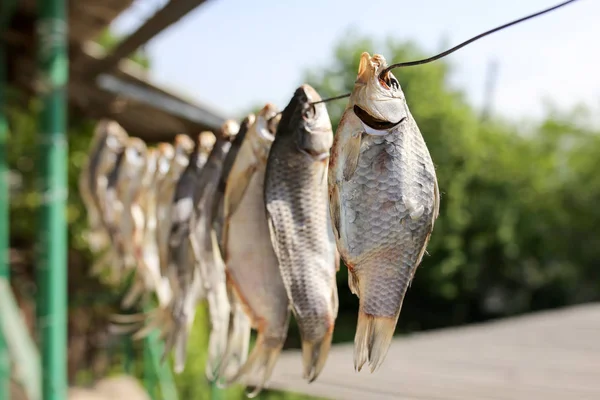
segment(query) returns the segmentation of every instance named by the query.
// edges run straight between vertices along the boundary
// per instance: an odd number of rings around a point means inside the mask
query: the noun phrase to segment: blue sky
[[[561,0],[395,0],[302,0],[279,2],[263,0],[210,0],[152,40],[147,46],[152,62],[151,76],[160,84],[205,103],[229,117],[259,103],[272,102],[283,108],[295,89],[302,81],[304,70],[328,64],[334,47],[349,27],[375,38],[384,38],[392,34],[395,38],[415,40],[426,51],[433,54],[439,51],[442,41],[453,45],[479,33],[525,15],[554,5]],[[455,68],[451,83],[465,90],[472,104],[479,108],[482,104],[487,68],[491,60],[497,60],[499,71],[493,105],[494,113],[516,118],[536,118],[542,116],[546,99],[566,108],[583,102],[600,111],[600,54],[598,42],[600,38],[600,0],[581,0],[559,10],[492,35],[470,45],[447,57]],[[112,25],[118,33],[130,33],[167,0],[139,0]],[[364,49],[372,53],[379,49]]]

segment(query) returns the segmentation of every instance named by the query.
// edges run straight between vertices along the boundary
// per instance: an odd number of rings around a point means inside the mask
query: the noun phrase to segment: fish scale
[[[335,276],[338,258],[332,231],[327,202],[327,167],[329,151],[333,140],[330,120],[324,104],[310,106],[310,102],[319,101],[320,97],[310,85],[302,85],[295,93],[282,115],[268,159],[264,193],[271,237],[286,291],[301,332],[304,370],[304,377],[310,381],[315,380],[324,366],[331,343],[332,332],[337,314],[337,292]]]
[[[439,194],[434,166],[423,138],[406,104],[405,98],[395,77],[389,72],[381,76],[387,66],[384,57],[362,53],[358,76],[348,105],[341,119],[333,145],[328,180],[331,212],[338,249],[349,270],[349,287],[360,298],[354,357],[355,366],[359,371],[368,360],[372,372],[381,365],[389,347],[406,292],[422,258],[439,211]]]

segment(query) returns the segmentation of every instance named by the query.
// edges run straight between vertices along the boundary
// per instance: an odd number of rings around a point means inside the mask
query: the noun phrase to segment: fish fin
[[[146,287],[144,281],[139,277],[138,273],[135,274],[133,283],[122,300],[121,305],[122,308],[127,309],[131,308],[135,303],[137,301],[142,297],[145,292]]]
[[[338,183],[334,183],[330,192],[330,201],[329,205],[330,209],[330,216],[334,235],[336,239],[336,243],[340,238],[340,198],[338,186]],[[338,257],[337,270],[339,270],[339,252],[336,245],[336,253]]]
[[[267,206],[267,221],[269,230],[270,240],[275,254],[277,258],[277,259],[281,259],[281,254],[279,245],[276,234],[274,223]]]
[[[302,340],[302,355],[304,371],[303,372],[303,378],[307,380],[310,383],[314,382],[321,372],[327,360],[331,345],[333,330],[333,322],[330,328],[320,339],[309,341]]]
[[[252,391],[246,393],[247,398],[254,398],[260,393],[271,376],[286,338],[266,338],[265,335],[259,332],[255,345],[251,353],[243,367],[239,370],[237,374],[230,379],[225,381],[229,384],[239,381],[244,377],[248,377],[254,381],[256,385]],[[262,371],[262,376],[256,376]]]
[[[437,180],[435,180],[434,191],[434,198],[433,213],[432,217],[429,231],[426,236],[421,250],[418,256],[417,261],[415,265],[418,267],[422,261],[422,259],[426,252],[427,247],[429,243],[435,222],[439,215],[439,208],[440,204],[439,190]],[[413,276],[416,271],[416,267],[412,272]],[[412,275],[411,277],[411,283],[412,281]]]
[[[226,349],[221,362],[218,374],[220,380],[216,383],[220,388],[224,388],[228,386],[226,382],[231,380],[238,372],[245,363],[248,357],[248,352],[250,340],[251,328],[251,322],[249,318],[243,310],[241,304],[235,304],[232,298],[233,309],[227,343]]]
[[[383,362],[389,349],[396,326],[397,318],[392,318],[369,315],[359,310],[356,334],[355,336],[354,363],[356,371],[360,371],[368,360],[372,374]]]
[[[439,188],[437,180],[435,177],[434,182],[434,205],[433,216],[431,226],[432,231],[434,229],[433,228],[435,221],[439,216],[440,204],[440,199]]]
[[[144,321],[148,317],[147,313],[138,313],[136,314],[114,314],[110,316],[109,317],[110,320],[117,323],[127,323],[140,322]]]
[[[229,317],[231,313],[231,308],[229,302],[225,280],[223,276],[216,284],[208,294],[208,300],[211,324],[211,332],[209,338],[208,355],[206,367],[206,377],[213,382],[218,375],[218,371],[227,347],[229,323]],[[222,263],[218,249],[214,249],[217,246],[216,237],[213,230],[212,237],[214,253],[215,261],[214,265],[215,269],[221,270],[224,276],[224,267]]]
[[[185,327],[178,332],[174,341],[174,349],[175,353],[174,368],[174,373],[179,374],[184,370],[186,362],[187,350],[187,346],[189,335],[189,333]]]
[[[235,164],[228,178],[226,188],[225,194],[224,215],[226,219],[230,218],[236,211],[243,198],[252,177],[257,168],[258,164],[257,160],[253,160],[253,162],[246,165],[246,168],[235,168]]]
[[[108,328],[110,333],[116,335],[129,335],[133,333],[140,328],[141,323],[142,322],[138,323],[127,325],[111,323],[108,324]]]
[[[336,283],[336,279],[334,277],[334,282],[332,292],[332,297],[333,315],[337,318],[338,313],[339,309],[339,300],[337,287]]]
[[[355,135],[351,136],[344,144],[344,152],[345,158],[344,162],[343,175],[345,181],[350,180],[353,176],[357,168],[360,151],[362,135],[362,132],[357,131]]]
[[[349,270],[348,273],[348,285],[351,291],[351,293],[355,294],[356,296],[360,298],[360,295],[358,278],[353,271]]]

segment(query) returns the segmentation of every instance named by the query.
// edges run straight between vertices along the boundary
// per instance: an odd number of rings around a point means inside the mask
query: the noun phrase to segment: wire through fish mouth
[[[425,64],[438,60],[450,54],[471,43],[491,34],[533,18],[537,17],[550,12],[577,1],[579,0],[568,0],[551,7],[512,21],[482,33],[467,40],[443,52],[428,58],[414,61],[396,63],[389,66],[380,73],[380,79],[393,69],[403,67],[407,67]],[[328,103],[328,102],[348,97],[352,94],[350,92],[345,94],[321,100],[310,104]]]

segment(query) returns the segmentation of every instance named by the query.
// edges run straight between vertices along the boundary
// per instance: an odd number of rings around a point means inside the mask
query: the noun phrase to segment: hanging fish
[[[213,226],[217,190],[223,167],[224,161],[231,147],[232,142],[239,130],[239,124],[232,120],[227,120],[223,125],[220,133],[201,173],[194,197],[194,214],[192,222],[191,242],[201,279],[207,294],[211,324],[206,372],[208,380],[214,380],[226,345],[230,311],[230,307],[227,295],[224,266],[219,253]]]
[[[200,275],[197,270],[195,256],[192,250],[191,243],[192,224],[194,215],[194,198],[206,160],[206,153],[211,143],[209,136],[214,137],[211,132],[202,132],[197,138],[194,151],[189,160],[188,164],[177,183],[172,201],[167,256],[168,266],[166,273],[173,291],[173,300],[163,314],[168,321],[164,330],[164,334],[167,338],[163,358],[175,347],[175,372],[180,373],[184,369],[187,350],[187,339],[194,319],[196,303],[206,296],[206,290],[202,284]],[[158,318],[157,322],[166,319]]]
[[[110,245],[99,259],[96,260],[91,269],[91,274],[97,276],[101,274],[107,265],[110,272],[109,281],[113,283],[118,283],[121,278],[121,272],[124,266],[125,253],[123,240],[119,228],[119,215],[121,214],[122,206],[117,194],[117,185],[120,173],[123,168],[125,150],[128,139],[127,137],[123,146],[116,144],[110,147],[108,145],[102,153],[97,173],[96,190],[96,195],[99,209],[103,225],[110,241]]]
[[[250,321],[239,304],[234,297],[228,285],[227,290],[227,296],[231,311],[228,326],[228,333],[227,344],[233,339],[240,344],[228,357],[227,352],[227,346],[220,364],[218,376],[222,376],[226,373],[225,377],[230,376],[236,373],[246,360],[248,349],[251,328]],[[225,158],[217,190],[213,212],[213,227],[218,247],[218,252],[214,251],[216,258],[215,262],[224,264],[223,257],[224,252],[222,240],[222,233],[224,222],[224,199],[227,180],[238,154],[241,146],[244,141],[248,130],[255,120],[254,114],[249,114],[241,123],[238,131]],[[219,386],[224,386],[219,382]]]
[[[424,254],[439,211],[439,192],[433,162],[417,125],[409,110],[403,93],[397,80],[391,72],[380,76],[387,64],[383,56],[377,55],[371,56],[365,52],[361,56],[357,79],[349,102],[339,124],[333,146],[328,177],[331,214],[337,246],[349,271],[349,284],[351,291],[361,299],[355,340],[354,363],[358,372],[368,360],[372,373],[380,366],[388,351],[406,291]]]
[[[180,134],[175,137],[174,144],[171,148],[173,153],[171,157],[167,158],[170,154],[165,154],[165,162],[168,158],[170,162],[166,169],[163,165],[163,170],[167,170],[158,182],[156,186],[157,196],[157,202],[160,206],[159,214],[157,219],[158,223],[157,234],[160,235],[158,239],[162,250],[160,256],[163,263],[166,263],[167,242],[170,230],[170,216],[175,188],[178,181],[189,162],[189,158],[194,149],[194,142],[188,135]]]
[[[128,309],[144,295],[148,296],[152,291],[159,291],[161,281],[155,232],[156,226],[155,209],[156,191],[154,186],[158,157],[158,150],[150,147],[147,152],[145,169],[141,177],[139,189],[131,206],[131,213],[134,223],[134,231],[133,236],[136,266],[132,283],[121,304],[123,308]],[[159,304],[161,299],[159,294]]]
[[[227,348],[219,375],[227,385],[245,378],[258,383],[249,397],[256,396],[270,377],[286,338],[290,316],[288,299],[278,266],[278,262],[270,240],[263,193],[267,158],[276,132],[276,123],[269,126],[268,122],[278,113],[277,107],[267,104],[257,115],[255,121],[249,128],[227,180],[224,205],[223,247],[228,286],[231,293],[234,312],[245,312],[247,319],[238,314],[233,315],[232,331],[228,339]],[[246,361],[250,335],[250,328],[247,317],[258,332],[254,348]]]
[[[89,154],[88,158],[80,172],[78,183],[78,189],[87,212],[89,231],[86,236],[92,252],[98,252],[108,246],[110,240],[107,235],[102,219],[97,193],[99,180],[106,181],[107,163],[112,167],[115,161],[116,153],[124,148],[127,138],[127,134],[116,122],[107,120],[101,120],[96,126],[90,146]]]
[[[241,146],[244,141],[247,132],[249,128],[254,122],[255,118],[254,114],[249,114],[242,122],[238,131],[224,160],[221,175],[215,195],[213,214],[213,226],[218,242],[220,252],[223,254],[222,239],[222,231],[224,220],[224,199],[226,183]]]
[[[279,267],[295,317],[298,322],[301,335],[304,372],[303,377],[311,382],[317,378],[325,364],[330,348],[334,326],[338,310],[338,298],[335,274],[339,266],[329,213],[327,187],[327,174],[329,154],[333,139],[333,134],[330,119],[324,103],[314,105],[310,103],[322,100],[318,94],[311,86],[304,84],[296,90],[292,99],[283,112],[269,156],[266,170],[264,194],[272,243],[279,262]]]
[[[141,188],[142,178],[146,169],[147,155],[147,147],[142,139],[134,137],[130,137],[127,143],[121,169],[117,180],[116,189],[117,197],[120,204],[120,212],[117,216],[118,220],[118,226],[124,249],[124,263],[127,268],[136,266],[136,247],[140,244],[135,242],[134,232],[135,224],[134,217],[132,213],[134,202]]]

